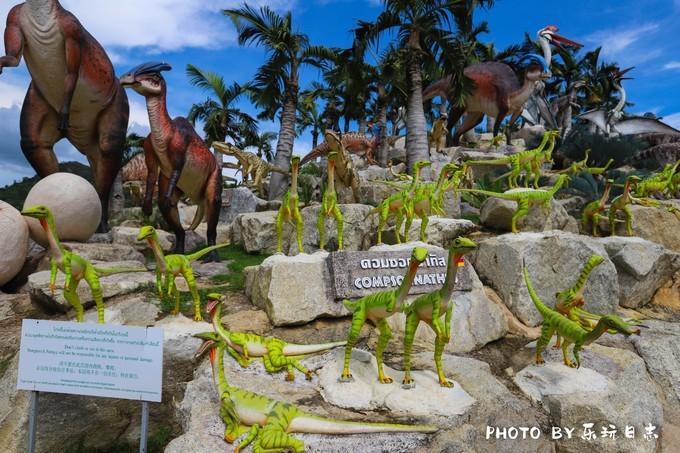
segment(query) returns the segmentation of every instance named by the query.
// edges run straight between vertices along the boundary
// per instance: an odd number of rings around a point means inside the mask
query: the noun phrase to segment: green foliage
[[[503,170],[497,170],[494,172],[486,174],[481,180],[476,181],[476,189],[497,192],[504,192],[507,188],[506,179],[498,177],[505,172],[504,168]],[[462,192],[461,195],[462,200],[477,208],[481,208],[484,201],[488,197],[484,195],[466,192]]]
[[[569,135],[560,148],[560,152],[563,156],[575,161],[582,160],[585,156],[585,151],[591,148],[589,166],[604,166],[610,158],[615,160],[611,167],[615,168],[623,165],[633,156],[648,147],[643,142],[631,136],[623,136],[607,138],[599,134],[593,134],[587,131],[586,127],[582,126],[575,128],[574,132]]]
[[[230,272],[229,274],[213,276],[210,281],[216,284],[228,284],[227,290],[235,292],[244,290],[245,284],[245,280],[243,271],[246,267],[259,265],[270,255],[264,254],[249,254],[245,252],[242,247],[235,245],[230,245],[218,250],[220,258],[224,261],[228,261],[227,267]]]
[[[568,188],[563,190],[567,192],[576,192],[589,200],[595,200],[600,198],[604,190],[605,182],[602,178],[595,179],[590,173],[584,172],[572,178],[568,184]]]
[[[310,162],[302,166],[299,172],[299,175],[309,175],[317,177],[323,177],[323,169],[318,163],[314,162]]]
[[[0,189],[0,199],[20,210],[23,208],[24,201],[30,190],[40,179],[37,175],[30,178],[26,177],[19,181]],[[93,179],[90,167],[78,162],[66,162],[59,164],[59,171],[62,172],[72,173],[80,176],[92,183]]]

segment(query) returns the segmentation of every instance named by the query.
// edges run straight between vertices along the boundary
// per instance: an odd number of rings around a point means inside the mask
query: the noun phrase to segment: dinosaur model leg
[[[572,343],[571,341],[566,338],[564,340],[561,348],[563,353],[563,360],[565,365],[572,368],[576,368],[577,364],[572,361],[571,360],[568,356],[568,348]]]
[[[542,356],[542,352],[549,343],[553,335],[555,329],[548,323],[544,322],[541,331],[541,335],[537,341],[536,348],[536,364],[541,364],[546,363]]]
[[[165,292],[168,296],[174,295],[175,302],[173,310],[171,312],[172,315],[178,315],[180,311],[180,295],[175,283],[175,277],[169,270],[165,277],[165,281],[166,285]]]
[[[292,370],[296,369],[304,374],[305,374],[307,380],[312,380],[312,374],[310,370],[305,367],[296,359],[284,356],[281,350],[273,349],[263,356],[264,365],[268,372],[272,373],[277,372],[284,368],[288,369],[287,370],[286,380],[292,382],[295,378]]]
[[[384,374],[383,365],[383,353],[388,343],[392,333],[390,327],[385,319],[379,319],[376,323],[380,333],[376,350],[376,358],[378,370],[378,380],[385,385],[393,382],[392,378]]]
[[[69,284],[65,286],[63,293],[64,297],[73,307],[75,311],[76,317],[77,322],[83,322],[84,309],[82,304],[77,293],[77,287],[80,281],[76,279],[72,279]]]
[[[234,453],[240,453],[241,450],[245,448],[253,442],[257,437],[261,429],[261,427],[257,424],[250,426],[250,429],[244,430],[249,433],[240,444],[235,448]]]
[[[161,174],[158,181],[159,191],[159,198],[158,205],[164,219],[169,225],[176,237],[174,252],[180,255],[184,253],[185,232],[180,220],[177,204],[182,194],[176,187],[170,192],[170,187],[175,185],[165,175]]]
[[[242,368],[246,368],[250,365],[251,361],[250,359],[247,359],[236,350],[234,348],[228,347],[226,349],[230,356],[236,360]]]
[[[382,232],[387,222],[389,214],[389,207],[387,203],[383,203],[380,207],[379,216],[379,221],[377,235],[377,243],[378,245],[382,244]]]
[[[282,238],[284,219],[284,215],[282,211],[283,210],[279,210],[275,221],[276,225],[277,253],[282,253]]]
[[[202,321],[201,304],[200,296],[199,295],[196,284],[196,280],[192,270],[191,265],[187,262],[183,267],[182,274],[188,285],[194,304],[194,321]],[[179,293],[177,291],[176,300],[179,300]],[[175,308],[179,311],[178,301]]]
[[[442,340],[438,335],[435,340],[435,350],[434,355],[435,363],[439,380],[441,386],[449,388],[454,386],[453,382],[452,382],[447,379],[443,370],[442,359],[443,352],[445,347],[447,343]]]
[[[420,232],[420,240],[425,243],[427,243],[427,236],[426,231],[429,221],[429,216],[425,213],[421,213],[420,217],[421,221]]]
[[[407,315],[405,326],[404,339],[404,355],[403,359],[404,375],[402,383],[402,388],[415,388],[415,383],[410,374],[411,364],[411,353],[416,331],[419,324],[420,320],[415,312],[412,312]]]
[[[561,335],[556,331],[555,333],[556,341],[554,345],[553,346],[554,349],[558,349],[561,347],[561,343],[562,339]]]
[[[303,233],[304,223],[298,206],[296,204],[293,214],[293,220],[295,223],[297,243],[298,247],[299,253],[304,253],[303,240]]]
[[[84,278],[89,286],[95,302],[98,316],[98,323],[103,324],[105,323],[104,312],[103,293],[100,281],[98,276],[95,270],[91,266],[87,266],[85,271]]]
[[[45,177],[59,171],[58,161],[52,146],[63,137],[58,128],[58,115],[49,105],[39,93],[31,82],[25,98],[21,112],[20,122],[21,140],[21,147],[24,155],[39,177]]]
[[[513,162],[512,167],[510,173],[508,177],[508,184],[510,189],[515,188],[519,186],[519,178],[522,172],[522,168],[518,162]]]
[[[402,238],[401,229],[404,222],[404,213],[400,209],[395,216],[395,235],[397,243],[400,244],[402,243]],[[408,230],[405,230],[403,236],[403,242],[408,242]]]
[[[610,235],[615,236],[616,234],[616,217],[617,209],[612,206],[609,211],[608,216],[609,223],[610,229]]]
[[[591,222],[592,224],[592,236],[594,237],[598,237],[599,235],[599,224],[600,220],[602,217],[601,215],[596,213],[597,214],[593,214]]]
[[[517,210],[513,216],[511,223],[511,231],[517,234],[518,230],[517,224],[519,220],[527,215],[529,211],[529,201],[525,199],[521,199],[517,201],[518,205]]]
[[[580,352],[583,346],[579,341],[574,344],[573,353],[575,360],[577,369],[580,368],[581,364]]]
[[[339,251],[343,250],[344,228],[344,219],[341,211],[339,207],[335,205],[333,210],[333,214],[336,220],[336,225],[338,245],[338,249]]]
[[[288,449],[295,453],[301,453],[305,451],[305,447],[303,442],[291,436],[286,433],[275,415],[270,415],[266,425],[262,428],[253,448],[253,453],[282,453]]]
[[[320,244],[319,246],[321,250],[325,250],[325,222],[326,214],[323,206],[321,206],[317,218],[317,228],[319,232]]]
[[[626,205],[623,209],[624,214],[625,218],[625,223],[626,231],[628,236],[633,236],[633,230],[632,226],[633,214],[631,209],[629,205]]]
[[[222,203],[222,180],[221,169],[216,167],[208,181],[203,202],[206,206],[207,236],[207,245],[212,246],[216,244],[217,229]],[[212,250],[203,261],[210,262],[219,262],[220,260],[217,250]]]
[[[365,306],[361,305],[355,309],[345,350],[344,361],[344,366],[342,374],[339,380],[341,382],[351,382],[353,378],[350,372],[350,363],[352,350],[358,339],[361,329],[366,321],[366,310]]]

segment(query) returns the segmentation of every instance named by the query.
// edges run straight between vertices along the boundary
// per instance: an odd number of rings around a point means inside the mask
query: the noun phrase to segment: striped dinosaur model
[[[105,323],[104,312],[103,293],[99,277],[103,276],[129,272],[147,272],[145,268],[134,269],[114,268],[104,269],[93,266],[89,261],[66,249],[61,243],[58,236],[53,215],[47,206],[37,205],[22,210],[22,215],[39,220],[48,240],[48,250],[50,258],[50,290],[53,296],[56,285],[57,269],[65,274],[65,280],[63,293],[64,297],[74,308],[77,322],[83,322],[84,309],[77,292],[77,288],[81,280],[85,280],[90,288],[97,308],[98,323]]]
[[[155,229],[151,226],[145,226],[141,228],[137,238],[138,241],[146,240],[154,255],[156,263],[156,287],[160,298],[169,297],[174,294],[175,304],[172,314],[177,315],[180,310],[180,295],[175,283],[176,276],[182,275],[187,283],[194,303],[194,318],[197,322],[202,320],[200,296],[197,289],[195,277],[191,266],[191,262],[195,261],[215,250],[228,245],[227,243],[207,247],[195,253],[186,255],[178,254],[165,255],[162,249]]]
[[[302,365],[299,361],[306,355],[326,351],[339,346],[343,346],[347,343],[343,341],[321,344],[315,344],[305,345],[288,343],[275,337],[263,337],[255,334],[231,332],[225,328],[221,321],[221,310],[224,296],[216,293],[207,294],[208,299],[207,310],[215,331],[225,343],[227,352],[245,369],[250,363],[252,358],[262,358],[265,369],[270,373],[277,373],[284,369],[287,371],[286,381],[294,381],[294,368],[305,374],[307,380],[312,380],[312,372]]]
[[[444,347],[449,343],[451,336],[451,323],[454,305],[453,298],[457,272],[459,266],[464,266],[463,256],[477,249],[477,244],[472,240],[465,238],[456,238],[449,248],[447,272],[444,284],[441,289],[421,296],[403,310],[406,315],[406,320],[404,342],[404,376],[402,384],[403,388],[415,388],[415,383],[410,374],[411,364],[411,353],[416,330],[421,321],[429,325],[436,334],[434,358],[440,385],[444,387],[453,387],[453,383],[446,379],[441,362]],[[444,323],[440,318],[445,315]]]
[[[370,320],[379,329],[380,333],[376,350],[376,357],[378,372],[378,380],[384,384],[393,383],[392,379],[384,374],[383,365],[383,353],[391,336],[391,330],[387,322],[387,318],[400,311],[407,297],[420,264],[426,260],[428,255],[428,249],[421,247],[415,247],[412,252],[410,262],[406,273],[399,287],[395,290],[390,290],[373,293],[353,302],[346,300],[342,303],[352,314],[352,322],[346,346],[344,360],[344,367],[339,382],[351,382],[353,378],[350,372],[350,363],[352,349],[366,320]]]
[[[320,242],[320,249],[325,251],[325,218],[331,216],[335,218],[337,229],[338,250],[343,250],[344,221],[342,213],[338,205],[337,194],[335,190],[335,166],[338,153],[334,151],[328,154],[327,167],[327,186],[324,192],[322,201],[317,218],[317,227],[319,232]]]
[[[601,199],[592,201],[586,205],[582,213],[581,225],[583,232],[587,230],[589,223],[591,226],[591,230],[592,236],[596,237],[599,236],[599,224],[602,219],[606,219],[608,216],[601,214],[606,211],[606,204],[609,198],[614,181],[609,179],[606,184]]]
[[[579,368],[581,364],[580,353],[583,347],[595,341],[610,329],[626,336],[634,334],[640,335],[640,329],[633,330],[626,321],[615,315],[605,315],[601,317],[593,329],[589,331],[584,329],[578,323],[573,321],[556,311],[551,309],[542,303],[534,289],[530,280],[527,269],[523,266],[524,279],[530,296],[535,306],[543,318],[541,335],[536,344],[536,364],[546,363],[542,356],[542,352],[548,344],[554,333],[558,333],[563,339],[561,347],[563,354],[564,365],[574,368]],[[568,356],[568,347],[573,344],[573,362]]]
[[[298,174],[300,163],[300,158],[293,155],[291,165],[291,182],[290,189],[283,195],[282,203],[275,220],[276,226],[277,250],[278,254],[282,252],[282,242],[283,226],[284,222],[289,222],[294,224],[296,229],[296,236],[299,253],[304,253],[303,242],[303,230],[304,224],[299,207],[298,182]]]
[[[212,367],[213,377],[219,394],[220,404],[220,415],[225,425],[224,440],[230,444],[246,433],[244,440],[234,449],[234,453],[239,453],[249,445],[253,443],[253,453],[282,453],[289,450],[298,453],[305,452],[305,444],[289,434],[294,433],[331,434],[339,435],[392,432],[410,432],[435,433],[439,428],[429,425],[408,425],[341,421],[313,415],[302,411],[292,404],[271,399],[262,395],[235,387],[229,385],[224,368],[224,353],[227,345],[219,335],[213,332],[195,335],[204,340],[196,355],[199,356],[208,351]]]

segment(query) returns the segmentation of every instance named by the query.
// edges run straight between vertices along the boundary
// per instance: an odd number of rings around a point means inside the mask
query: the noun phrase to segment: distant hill
[[[22,209],[24,201],[30,190],[40,179],[37,175],[30,178],[26,177],[21,181],[0,189],[0,200],[7,202],[19,210]],[[91,182],[93,181],[91,170],[89,166],[76,162],[67,162],[59,164],[60,172],[66,172],[78,175],[86,179]]]

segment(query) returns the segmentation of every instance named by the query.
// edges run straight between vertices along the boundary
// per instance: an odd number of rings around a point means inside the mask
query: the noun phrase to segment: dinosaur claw
[[[311,371],[307,371],[309,372],[305,373],[306,380],[311,381],[314,373]]]
[[[383,377],[379,377],[379,382],[383,384],[389,384],[393,383],[393,379],[391,377],[387,376],[381,376]]]
[[[440,383],[441,387],[449,388],[453,388],[454,387],[454,383],[446,379],[440,379]]]
[[[354,380],[353,376],[348,372],[343,372],[343,374],[338,378],[338,382],[341,383],[346,383],[353,382]]]
[[[404,378],[402,382],[402,389],[412,389],[416,387],[416,384],[414,380],[412,379],[408,379]]]

